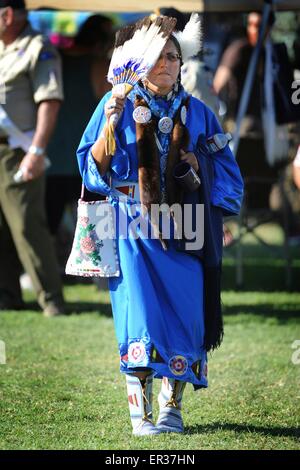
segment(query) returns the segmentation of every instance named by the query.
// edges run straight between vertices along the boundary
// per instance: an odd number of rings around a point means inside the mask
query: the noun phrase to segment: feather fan
[[[165,16],[160,16],[151,21],[150,17],[146,17],[135,24],[124,28],[119,31],[116,36],[115,46],[108,72],[107,79],[113,86],[113,95],[123,98],[127,96],[137,82],[145,77],[158,60],[159,56],[176,24],[176,19]],[[114,132],[119,116],[115,113],[110,119],[107,127],[106,138],[106,153],[109,155],[114,155],[116,148]]]

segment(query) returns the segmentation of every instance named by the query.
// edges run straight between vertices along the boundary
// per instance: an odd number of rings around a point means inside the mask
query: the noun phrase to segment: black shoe
[[[17,301],[10,299],[3,298],[5,299],[0,298],[0,311],[15,310],[25,310],[25,304],[22,302],[24,301]]]

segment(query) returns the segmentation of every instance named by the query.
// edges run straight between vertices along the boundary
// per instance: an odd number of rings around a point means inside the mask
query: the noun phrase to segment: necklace
[[[134,109],[133,117],[136,122],[141,122],[141,120],[136,120],[137,116],[143,115],[142,120],[143,123],[147,123],[151,120],[151,116],[154,115],[158,120],[158,127],[155,133],[155,138],[159,154],[160,166],[160,175],[161,191],[164,195],[166,188],[165,176],[166,174],[167,162],[171,139],[171,132],[173,128],[173,120],[184,99],[187,97],[187,94],[181,85],[176,93],[172,90],[166,97],[157,96],[148,90],[139,85],[136,85],[133,91],[129,95],[129,99],[134,103],[135,98],[137,95],[142,97],[149,107],[141,106]],[[151,113],[149,115],[149,109]]]

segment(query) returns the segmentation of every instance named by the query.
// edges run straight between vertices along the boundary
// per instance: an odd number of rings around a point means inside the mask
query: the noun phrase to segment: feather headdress
[[[185,62],[188,58],[198,54],[201,49],[202,45],[202,33],[201,20],[200,15],[196,13],[192,13],[190,19],[186,25],[183,31],[175,31],[171,34],[177,39],[181,48],[182,57],[182,61]]]
[[[129,93],[137,82],[145,77],[158,60],[159,56],[176,24],[176,19],[165,16],[160,16],[153,20],[149,17],[144,18],[135,24],[124,28],[119,31],[116,36],[115,46],[108,72],[107,79],[113,86],[113,95],[123,98]],[[111,117],[107,128],[106,139],[106,153],[110,155],[114,155],[116,149],[114,135],[114,129],[117,123],[119,116],[116,114]]]

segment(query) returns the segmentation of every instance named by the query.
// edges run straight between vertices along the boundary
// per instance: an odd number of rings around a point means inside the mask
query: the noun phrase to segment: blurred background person
[[[266,140],[267,134],[264,134],[262,116],[262,111],[265,106],[265,90],[264,86],[265,74],[265,64],[266,54],[264,45],[261,50],[252,86],[247,110],[240,129],[240,140],[237,157],[243,176],[249,180],[246,193],[247,207],[256,209],[269,207],[269,198],[272,185],[278,179],[279,171],[288,162],[288,142],[286,138],[281,162],[268,163],[266,156]],[[252,54],[258,40],[262,17],[259,12],[252,12],[247,17],[247,28],[245,37],[234,41],[224,51],[220,64],[215,74],[213,85],[216,92],[226,102],[227,108],[227,130],[234,132],[235,120],[247,73]],[[286,64],[286,68],[290,66],[285,44],[274,44],[272,60],[276,56],[276,61]],[[269,18],[269,23],[267,28],[266,37],[268,37],[275,18],[273,12]]]
[[[292,169],[287,167],[290,150],[290,144],[287,126],[272,125],[268,120],[263,121],[263,114],[266,110],[266,75],[268,70],[265,65],[267,60],[265,42],[264,42],[257,65],[247,110],[240,129],[240,141],[237,154],[237,159],[246,183],[246,207],[252,209],[270,208],[277,213],[281,207],[279,220],[284,227],[289,237],[293,237],[299,230],[299,219],[290,198],[284,192],[290,188]],[[259,12],[252,12],[247,17],[247,26],[246,37],[233,41],[226,49],[216,72],[213,84],[216,92],[226,102],[227,108],[226,125],[228,130],[233,132],[235,127],[235,121],[252,54],[258,40],[262,17]],[[286,83],[284,88],[288,88],[293,79],[293,69],[288,57],[286,45],[282,43],[272,44],[271,73],[273,77],[274,95],[275,119],[284,119],[280,93],[278,93],[278,84],[282,78]],[[274,138],[276,150],[280,150],[273,162],[268,161],[268,142]],[[271,29],[275,21],[275,15],[271,13],[267,28],[265,40],[269,37]],[[274,81],[275,70],[277,70],[277,76]],[[283,219],[288,216],[284,225]],[[284,201],[286,205],[283,213]],[[275,135],[271,134],[273,129]]]
[[[236,40],[229,45],[222,56],[220,64],[216,72],[213,84],[216,93],[226,102],[227,108],[226,124],[229,131],[234,132],[235,120],[247,73],[252,54],[258,40],[260,27],[262,18],[261,14],[254,12],[248,15],[247,20],[247,32],[246,37]],[[267,163],[265,156],[264,140],[261,115],[264,72],[264,54],[262,50],[259,60],[253,83],[247,110],[246,114],[243,120],[240,132],[240,142],[237,157],[243,176],[252,177],[274,178],[276,173]],[[248,196],[247,201],[248,207],[256,208],[261,207],[267,207],[271,184],[262,185],[258,191],[256,186],[248,187]]]
[[[30,277],[40,305],[46,316],[55,316],[64,313],[64,305],[61,281],[52,240],[48,231],[44,203],[44,177],[46,148],[55,125],[58,111],[63,97],[60,60],[53,46],[40,34],[34,31],[28,22],[26,8],[24,0],[0,0],[0,70],[5,89],[5,102],[1,105],[0,134],[0,251],[1,256],[0,271],[0,310],[19,309],[24,308],[19,279],[23,267]],[[22,181],[14,182],[14,176],[18,170],[22,169]]]

